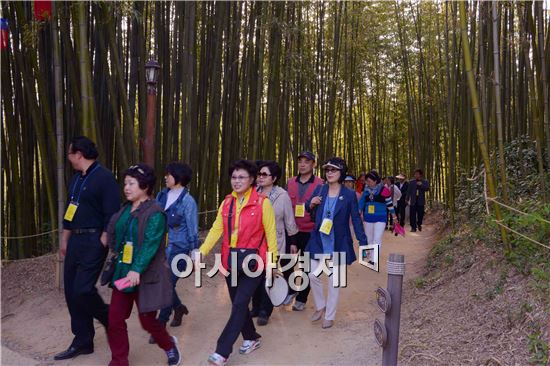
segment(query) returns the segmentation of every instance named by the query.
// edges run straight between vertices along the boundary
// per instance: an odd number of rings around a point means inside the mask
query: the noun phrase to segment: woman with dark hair
[[[251,254],[257,254],[262,262],[257,264],[253,271],[262,266],[267,269],[269,259],[275,263],[278,256],[275,217],[270,200],[257,193],[253,186],[257,171],[256,163],[246,160],[240,160],[233,163],[229,169],[230,178],[233,192],[225,197],[219,208],[217,216],[204,242],[199,249],[201,255],[207,255],[215,245],[221,236],[223,237],[221,246],[222,266],[227,272],[226,281],[232,305],[231,314],[222,333],[218,339],[215,353],[211,354],[208,359],[209,363],[217,366],[224,365],[232,352],[233,345],[241,333],[244,340],[239,350],[240,354],[247,354],[260,347],[260,335],[256,332],[249,309],[249,303],[257,287],[263,285],[261,276],[253,277],[248,275],[238,264],[243,258],[238,258],[239,253],[247,257]],[[197,255],[193,255],[194,261],[198,261]],[[232,281],[231,277],[236,277],[236,283]],[[273,266],[273,262],[268,265]]]
[[[162,209],[151,197],[156,180],[153,169],[145,164],[137,164],[124,171],[124,193],[128,201],[111,219],[108,231],[110,249],[118,255],[111,284],[113,288],[109,313],[108,339],[112,354],[110,366],[128,366],[129,342],[126,321],[130,316],[134,302],[138,305],[140,323],[145,330],[151,334],[155,341],[166,353],[169,365],[178,365],[181,360],[176,338],[168,334],[164,325],[156,319],[156,311],[172,304],[172,289],[169,270],[164,253],[166,226],[166,220]]]
[[[170,162],[165,169],[165,181],[166,187],[157,195],[156,199],[167,215],[168,233],[168,244],[166,250],[166,257],[170,266],[175,256],[182,254],[189,255],[191,251],[198,248],[198,220],[197,205],[194,199],[190,194],[187,187],[192,178],[192,170],[189,165],[179,162]],[[176,274],[172,272],[173,296],[173,301],[172,306],[162,309],[157,319],[166,325],[173,309],[175,315],[169,326],[176,327],[181,325],[183,315],[188,313],[187,307],[183,304],[179,298],[175,288],[177,282],[179,278]],[[180,272],[185,271],[186,263],[183,259],[177,262],[177,267]],[[154,339],[150,337],[150,343]]]
[[[307,210],[314,211],[311,216],[315,218],[315,227],[305,250],[311,254],[311,265],[309,275],[310,284],[315,302],[315,311],[310,318],[314,323],[324,317],[321,327],[325,329],[333,326],[339,298],[339,283],[335,283],[336,273],[342,273],[341,266],[353,263],[356,259],[349,223],[351,219],[356,237],[361,245],[365,245],[367,240],[365,236],[358,209],[356,193],[342,186],[347,172],[347,167],[345,161],[338,157],[332,157],[322,167],[326,175],[327,184],[317,187],[311,198],[306,205]],[[327,296],[325,297],[323,291],[323,283],[319,277],[319,269],[323,268],[326,257],[332,261],[332,275],[329,279]],[[345,257],[345,263],[339,262]]]
[[[397,221],[390,191],[384,184],[378,174],[375,170],[371,170],[366,176],[366,182],[365,189],[359,203],[359,209],[363,216],[365,230],[369,243],[367,244],[377,244],[381,246],[383,234],[386,226],[387,216],[387,210],[395,222]]]
[[[298,228],[295,222],[291,199],[286,191],[278,185],[282,172],[280,167],[276,161],[263,161],[259,166],[259,171],[257,175],[257,191],[261,194],[268,198],[272,205],[275,214],[277,237],[277,246],[279,255],[283,254],[287,252],[286,232],[289,237],[289,250],[291,254],[296,254],[298,250],[296,245],[294,235],[298,234]],[[265,286],[258,286],[253,299],[253,303],[252,316],[258,315],[257,324],[260,326],[266,325],[268,322],[273,310],[273,305],[265,289]],[[293,271],[293,267],[284,272],[284,277],[288,280]],[[290,259],[281,259],[281,267],[290,263]]]

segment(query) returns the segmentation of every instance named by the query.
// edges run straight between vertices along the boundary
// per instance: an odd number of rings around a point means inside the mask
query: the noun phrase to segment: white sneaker
[[[223,366],[227,363],[227,359],[217,353],[214,353],[209,356],[207,361],[208,361],[209,364],[217,366]]]
[[[244,340],[242,345],[239,350],[240,355],[241,354],[248,354],[257,349],[261,346],[261,339],[259,338],[255,340]]]

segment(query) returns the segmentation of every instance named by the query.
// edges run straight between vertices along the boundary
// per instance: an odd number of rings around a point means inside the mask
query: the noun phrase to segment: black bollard
[[[387,366],[392,366],[397,365],[399,336],[402,288],[403,278],[405,271],[404,255],[400,254],[391,253],[387,263],[387,270],[388,274],[387,291],[390,296],[391,302],[388,310],[385,314],[385,327],[387,334],[387,339],[383,351],[382,365]]]

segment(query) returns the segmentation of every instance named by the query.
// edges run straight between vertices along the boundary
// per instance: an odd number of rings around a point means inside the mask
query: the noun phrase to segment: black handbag
[[[100,280],[100,284],[103,286],[108,284],[112,281],[114,274],[118,257],[118,253],[116,252],[110,251],[102,272]]]
[[[254,254],[258,255],[260,247],[263,241],[265,236],[265,231],[257,248],[230,248],[228,263],[228,269],[231,270],[232,258],[236,255],[236,265],[237,271],[244,271],[244,267],[245,261],[247,257]],[[228,220],[228,237],[231,242],[232,227],[231,218],[232,220],[233,209],[235,200],[232,199],[229,211]],[[256,271],[258,264],[256,259],[250,259],[247,264],[250,271]]]
[[[110,250],[101,274],[100,279],[100,285],[103,286],[108,284],[112,281],[116,267],[116,264],[118,260],[119,253],[114,250]],[[133,218],[131,214],[126,224],[123,236],[125,236],[127,232],[130,222]]]

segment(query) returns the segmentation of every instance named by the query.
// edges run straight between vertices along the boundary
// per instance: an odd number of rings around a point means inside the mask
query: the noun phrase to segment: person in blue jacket
[[[199,247],[198,232],[198,219],[197,206],[196,202],[189,192],[187,186],[192,178],[192,169],[186,164],[178,162],[172,162],[167,165],[165,169],[166,174],[165,177],[166,188],[159,192],[156,199],[167,215],[168,233],[168,244],[166,250],[166,255],[169,265],[172,266],[172,261],[176,255],[181,254],[190,255],[191,251]],[[173,294],[173,302],[172,306],[161,310],[159,314],[159,321],[167,323],[173,310],[174,316],[170,326],[175,327],[181,325],[183,315],[188,313],[187,307],[182,303],[177,294],[175,287],[179,277],[172,272]],[[177,266],[179,271],[185,271],[186,262],[183,260],[179,260]]]
[[[383,183],[379,175],[376,171],[372,170],[366,176],[366,184],[363,193],[359,202],[359,209],[363,216],[365,224],[365,232],[367,236],[369,244],[376,244],[381,246],[383,235],[385,230],[388,210],[395,223],[397,220],[394,209],[391,192]]]
[[[310,254],[311,262],[309,280],[315,303],[315,311],[310,318],[314,323],[323,317],[322,328],[329,328],[333,326],[339,298],[339,284],[330,280],[335,278],[335,273],[342,273],[340,266],[352,264],[356,259],[350,227],[350,217],[359,245],[366,245],[367,240],[363,228],[359,214],[357,199],[355,192],[346,188],[342,184],[346,176],[347,168],[345,161],[338,157],[332,157],[322,167],[326,175],[326,183],[316,188],[306,206],[315,222],[315,226],[305,250]],[[332,271],[333,275],[329,278],[327,298],[323,293],[323,284],[318,273],[327,256],[333,264]],[[345,254],[345,262],[337,263],[343,259]]]

